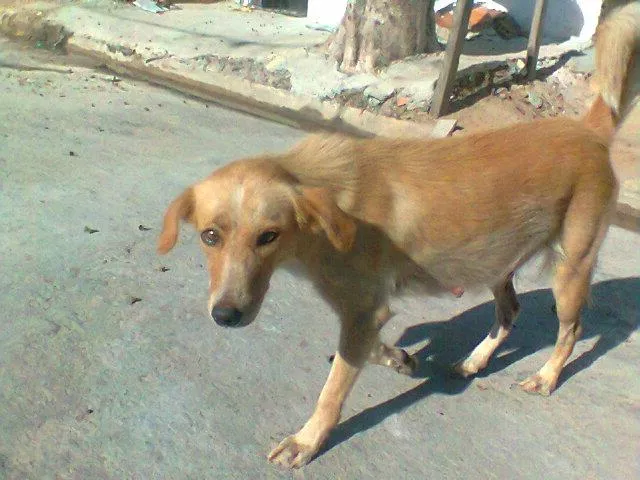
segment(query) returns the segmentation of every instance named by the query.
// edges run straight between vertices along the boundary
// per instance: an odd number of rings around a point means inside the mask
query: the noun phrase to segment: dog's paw
[[[412,376],[416,371],[418,367],[418,361],[416,357],[408,354],[405,350],[401,349],[399,351],[400,353],[399,358],[388,358],[388,366],[393,369],[397,372],[405,375]]]
[[[276,448],[274,448],[268,456],[268,460],[273,463],[289,468],[300,468],[309,462],[317,452],[319,448],[318,446],[302,443],[297,437],[297,435],[291,435],[283,440]]]
[[[384,344],[381,344],[372,354],[369,361],[372,363],[384,366],[392,369],[399,373],[410,376],[414,375],[418,368],[418,361],[416,357],[408,354],[404,349],[394,347],[390,347]]]
[[[542,375],[540,373],[536,373],[523,381],[519,383],[520,387],[525,391],[529,393],[534,393],[539,394],[544,396],[548,396],[555,390],[556,386],[556,381],[546,378]]]
[[[486,367],[486,363],[476,361],[471,357],[467,357],[453,365],[453,371],[458,375],[464,378],[467,378],[476,374],[481,370]]]

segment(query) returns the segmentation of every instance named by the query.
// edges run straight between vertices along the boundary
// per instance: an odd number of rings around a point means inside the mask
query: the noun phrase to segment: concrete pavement
[[[425,136],[433,129],[433,122],[400,121],[358,108],[347,107],[333,100],[338,96],[355,92],[388,90],[406,96],[410,108],[424,108],[429,104],[442,62],[442,55],[428,55],[395,64],[378,77],[370,74],[349,75],[338,71],[334,62],[318,48],[329,36],[328,32],[307,28],[308,21],[260,10],[247,12],[238,10],[236,2],[229,0],[207,5],[185,4],[161,15],[152,14],[128,5],[105,0],[78,1],[67,2],[41,2],[26,7],[0,9],[0,25],[4,33],[16,36],[35,37],[45,44],[56,44],[66,41],[70,50],[96,57],[117,71],[135,74],[192,93],[216,97],[219,101],[234,102],[237,109],[249,102],[254,110],[281,117],[297,124],[312,124],[326,128],[350,129],[355,133]],[[504,65],[510,59],[525,58],[526,39],[521,37],[499,42],[495,38],[479,39],[466,45],[460,60],[460,72]],[[561,55],[584,46],[584,42],[568,41],[563,43],[543,45],[540,57],[549,61],[545,64],[557,63]],[[380,103],[387,99],[374,96],[368,101]]]
[[[408,298],[394,301],[395,316],[384,335],[418,353],[424,365],[418,378],[406,378],[381,367],[367,367],[346,405],[343,421],[324,452],[301,472],[280,471],[266,462],[265,455],[282,437],[298,429],[308,416],[329,369],[327,359],[337,342],[337,321],[305,280],[285,271],[276,275],[260,315],[252,326],[236,331],[217,329],[205,313],[206,275],[194,233],[185,228],[178,248],[166,257],[155,256],[155,241],[165,206],[184,186],[233,158],[286,148],[302,136],[300,131],[230,111],[99,70],[65,65],[64,60],[18,49],[2,41],[0,48],[0,236],[0,241],[0,479],[120,479],[124,478],[201,479],[293,478],[326,479],[405,478],[629,479],[637,475],[640,401],[638,320],[640,316],[640,242],[637,234],[613,227],[604,245],[594,280],[591,308],[585,310],[585,333],[562,377],[560,388],[549,398],[525,395],[512,383],[537,370],[549,354],[557,327],[548,282],[533,265],[516,278],[523,309],[517,328],[486,373],[467,381],[448,377],[444,365],[462,356],[487,332],[494,309],[487,294],[440,299]],[[16,67],[15,58],[31,67]]]

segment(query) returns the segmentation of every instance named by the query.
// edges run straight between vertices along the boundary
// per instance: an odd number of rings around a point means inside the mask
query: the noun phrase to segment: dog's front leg
[[[374,314],[354,316],[348,319],[343,319],[339,349],[334,358],[328,378],[323,388],[313,414],[300,431],[284,439],[268,456],[269,461],[291,468],[298,468],[308,463],[321,447],[327,438],[330,432],[339,422],[342,406],[377,340],[377,331],[374,324]]]

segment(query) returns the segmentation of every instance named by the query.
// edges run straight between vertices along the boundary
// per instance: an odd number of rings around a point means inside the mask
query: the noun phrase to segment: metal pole
[[[468,30],[468,24],[471,11],[473,4],[473,0],[457,0],[454,16],[454,23],[447,42],[444,64],[440,73],[433,99],[431,110],[431,115],[436,118],[447,113],[449,105],[449,99],[457,71],[461,49]]]
[[[537,0],[535,6],[528,42],[527,53],[527,60],[526,64],[527,72],[527,79],[531,80],[535,79],[536,73],[536,68],[542,35],[541,36],[542,31],[543,21],[546,8],[546,0]]]

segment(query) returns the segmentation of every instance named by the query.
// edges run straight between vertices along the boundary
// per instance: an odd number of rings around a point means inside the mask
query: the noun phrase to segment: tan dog
[[[483,369],[496,349],[508,335],[519,307],[511,279],[514,271],[537,252],[553,247],[558,253],[553,288],[560,325],[556,346],[550,358],[538,372],[520,384],[526,391],[548,394],[555,388],[559,375],[580,334],[580,308],[585,302],[598,249],[605,235],[616,200],[617,185],[609,160],[608,143],[634,97],[628,85],[640,41],[640,5],[634,4],[615,12],[599,30],[597,44],[597,73],[595,84],[600,94],[584,120],[549,119],[493,131],[439,140],[352,139],[336,135],[312,136],[287,153],[238,161],[222,168],[188,189],[168,206],[157,250],[166,254],[176,243],[180,220],[189,221],[200,233],[202,248],[207,258],[210,278],[209,310],[217,324],[232,327],[248,325],[257,314],[275,268],[285,260],[298,259],[341,319],[339,348],[313,415],[299,432],[283,440],[268,456],[271,461],[297,468],[312,459],[340,418],[342,405],[367,359],[411,374],[416,364],[403,350],[382,344],[377,334],[389,317],[388,297],[400,280],[417,279],[432,293],[442,291],[461,292],[460,287],[488,286],[496,298],[496,321],[488,335],[456,368],[465,377]]]

